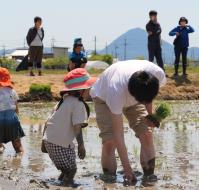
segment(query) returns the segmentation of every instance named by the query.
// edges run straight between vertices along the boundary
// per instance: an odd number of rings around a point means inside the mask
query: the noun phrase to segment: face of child
[[[156,15],[152,15],[151,17],[150,15],[150,20],[154,22],[158,21],[157,20],[157,16]]]
[[[76,53],[80,53],[82,49],[82,46],[77,46],[75,49]]]
[[[82,94],[81,95],[84,100],[88,100],[89,96],[89,93],[90,89],[84,89],[86,90],[82,90]]]
[[[180,26],[185,27],[186,25],[186,21],[181,21],[180,24]]]
[[[42,24],[42,20],[38,20],[35,24],[36,28],[40,28]]]

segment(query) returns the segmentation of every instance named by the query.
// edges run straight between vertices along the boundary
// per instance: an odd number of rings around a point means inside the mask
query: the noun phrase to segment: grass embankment
[[[195,100],[199,98],[199,67],[194,68],[190,67],[187,71],[189,75],[186,78],[180,75],[179,76],[178,78],[174,78],[173,75],[173,68],[170,67],[166,69],[166,72],[168,76],[168,80],[166,86],[162,87],[159,94],[158,99],[171,100]],[[44,100],[56,100],[60,98],[59,91],[64,87],[63,80],[64,76],[67,72],[64,70],[45,70],[43,74],[43,76],[39,77],[38,76],[32,77],[27,76],[27,72],[19,72],[21,73],[12,72],[12,78],[15,85],[15,88],[21,98],[21,101],[25,101],[38,100],[39,98],[35,99],[30,95],[29,90],[31,85],[34,84],[46,84],[51,86],[51,90],[52,94],[48,99],[44,98]],[[90,74],[95,76],[99,76],[100,75],[102,71],[93,70],[89,70]],[[43,100],[41,95],[41,100]]]

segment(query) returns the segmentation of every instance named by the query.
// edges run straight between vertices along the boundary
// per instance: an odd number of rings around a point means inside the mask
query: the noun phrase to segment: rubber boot
[[[179,67],[176,63],[174,67],[175,69],[175,71],[174,76],[178,76],[178,69]]]
[[[30,76],[34,76],[36,75],[32,72],[34,71],[30,71]]]
[[[64,177],[62,178],[64,182],[64,185],[68,187],[74,187],[75,183],[74,185],[74,177],[76,173],[77,169],[73,168],[75,169],[62,170],[62,173],[65,175],[61,177]]]
[[[38,76],[42,76],[42,71],[39,71],[38,74]]]
[[[147,182],[155,182],[157,181],[157,177],[158,176],[154,175],[155,165],[155,158],[152,159],[148,161],[148,165],[147,167],[143,167],[143,169],[144,175],[143,180]]]
[[[187,66],[185,65],[183,65],[183,76],[187,76],[186,69],[187,71]]]

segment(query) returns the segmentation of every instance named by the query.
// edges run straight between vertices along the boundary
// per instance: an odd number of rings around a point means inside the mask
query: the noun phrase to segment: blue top
[[[169,32],[169,36],[174,36],[178,33],[180,33],[181,40],[181,44],[183,48],[189,47],[189,33],[193,33],[194,31],[194,29],[190,26],[188,26],[183,28],[180,26],[178,26]]]
[[[79,54],[75,52],[72,52],[70,55],[70,60],[76,58],[74,59],[79,59],[86,58],[87,57],[85,52],[81,51]]]

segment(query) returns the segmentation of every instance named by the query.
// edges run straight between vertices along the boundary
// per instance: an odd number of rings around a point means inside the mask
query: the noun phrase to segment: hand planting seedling
[[[171,115],[171,109],[170,105],[164,102],[157,106],[156,110],[155,108],[155,113],[151,115],[149,115],[145,118],[147,119],[151,122],[158,128],[159,128],[160,124],[160,122],[166,118],[167,117]]]

